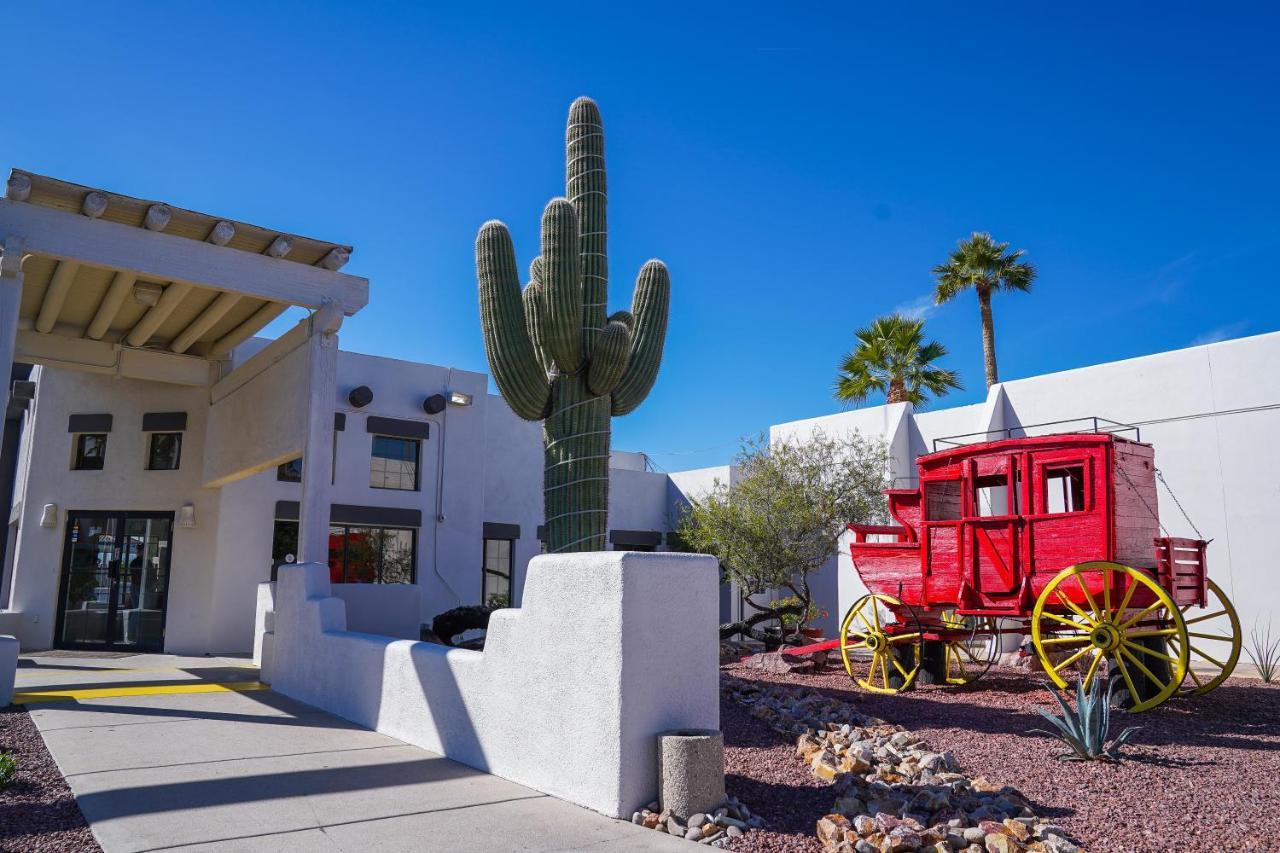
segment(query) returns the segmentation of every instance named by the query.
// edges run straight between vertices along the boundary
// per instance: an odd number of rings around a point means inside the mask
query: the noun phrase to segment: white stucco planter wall
[[[399,639],[419,639],[421,635],[422,619],[421,614],[421,587],[409,584],[345,584],[331,584],[332,594],[345,602],[346,625],[350,631],[378,634]]]
[[[718,729],[717,563],[711,557],[671,553],[602,552],[536,557],[529,565],[522,607],[493,614],[484,653],[347,631],[345,604],[331,593],[327,565],[307,564],[280,567],[276,593],[273,688],[280,692],[389,735],[519,783],[615,817],[627,815],[654,798],[657,791],[657,733],[676,728]]]

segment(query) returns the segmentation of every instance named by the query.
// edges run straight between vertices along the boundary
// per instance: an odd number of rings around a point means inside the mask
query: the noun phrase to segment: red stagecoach
[[[1179,691],[1206,693],[1227,678],[1239,657],[1240,627],[1233,606],[1206,572],[1206,541],[1163,536],[1157,512],[1157,475],[1152,446],[1096,425],[1094,431],[1012,438],[948,447],[917,458],[919,487],[886,491],[894,526],[850,525],[853,566],[869,591],[846,612],[838,642],[848,673],[865,689],[894,694],[918,681],[953,685],[974,679],[996,659],[1002,634],[1028,634],[1047,675],[1059,687],[1067,686],[1068,677],[1111,678],[1119,700],[1136,711],[1152,708]]]

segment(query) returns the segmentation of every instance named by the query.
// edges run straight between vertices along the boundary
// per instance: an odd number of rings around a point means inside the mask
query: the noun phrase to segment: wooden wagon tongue
[[[1240,625],[1228,598],[1207,576],[1207,544],[1170,489],[1170,495],[1198,539],[1170,536],[1158,517],[1157,481],[1169,488],[1155,465],[1153,446],[1141,442],[1137,427],[1092,417],[1078,430],[1031,436],[1032,427],[1011,428],[992,441],[990,433],[936,440],[935,451],[917,458],[918,487],[886,490],[891,525],[850,523],[852,564],[867,592],[847,611],[837,638],[784,651],[793,656],[840,648],[848,674],[866,690],[896,694],[919,684],[962,684],[978,678],[996,661],[1007,639],[1028,636],[1045,674],[1061,689],[1073,678],[1090,685],[1098,678],[1110,678],[1119,702],[1135,712],[1152,708],[1179,692],[1204,693],[1222,683],[1232,672],[1240,654]]]

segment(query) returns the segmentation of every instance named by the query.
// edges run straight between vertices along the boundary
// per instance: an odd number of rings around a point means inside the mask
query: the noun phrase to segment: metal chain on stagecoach
[[[1155,473],[1158,479],[1165,488],[1191,528],[1196,534],[1197,539],[1204,540],[1204,536],[1194,523],[1176,495],[1165,479],[1160,469],[1156,468]]]
[[[1141,492],[1136,486],[1122,465],[1116,464],[1115,469],[1126,481],[1130,488],[1156,522],[1163,534],[1167,537],[1170,535],[1167,529],[1160,520],[1158,513],[1148,504]]]

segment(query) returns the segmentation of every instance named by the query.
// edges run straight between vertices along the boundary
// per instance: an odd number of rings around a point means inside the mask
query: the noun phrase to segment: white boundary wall
[[[599,552],[536,557],[530,564],[521,608],[498,611],[492,616],[484,652],[346,631],[345,603],[332,595],[327,566],[313,563],[280,567],[276,592],[271,679],[275,690],[396,738],[613,817],[628,815],[654,798],[657,791],[657,733],[674,728],[719,728],[717,605],[718,566],[712,557],[670,553]]]

